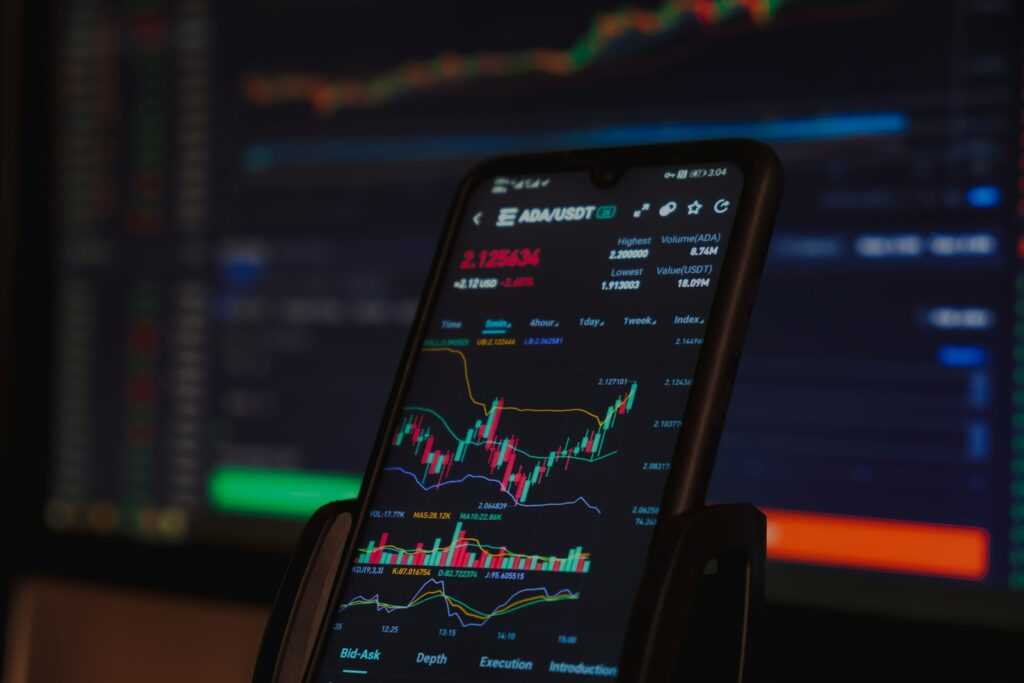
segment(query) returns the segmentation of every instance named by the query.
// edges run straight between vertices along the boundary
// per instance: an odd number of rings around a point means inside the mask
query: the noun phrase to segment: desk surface
[[[185,681],[216,681],[220,683],[248,683],[266,616],[265,608],[71,582],[28,578],[13,585],[8,633],[8,650],[3,679],[8,683],[48,682],[85,683],[181,683]]]

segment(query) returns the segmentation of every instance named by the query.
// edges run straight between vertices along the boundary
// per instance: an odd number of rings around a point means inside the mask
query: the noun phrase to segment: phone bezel
[[[350,568],[388,452],[388,438],[401,414],[401,398],[405,395],[440,292],[443,278],[461,227],[467,202],[480,183],[497,175],[541,174],[548,172],[587,171],[612,167],[624,171],[636,166],[730,163],[739,166],[744,176],[734,223],[723,259],[720,280],[731,285],[720,285],[713,300],[701,350],[683,417],[686,428],[680,431],[651,546],[665,520],[703,505],[748,323],[767,253],[782,185],[781,163],[768,146],[751,140],[723,140],[687,143],[543,153],[493,159],[479,164],[462,179],[449,214],[417,309],[356,504],[357,510],[339,569],[332,582],[328,606],[315,633],[316,642],[302,680],[312,681],[326,641],[327,628]],[[627,647],[624,658],[637,650]]]

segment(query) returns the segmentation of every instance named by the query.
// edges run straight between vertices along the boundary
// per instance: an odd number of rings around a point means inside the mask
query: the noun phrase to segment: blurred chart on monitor
[[[56,45],[57,144],[55,223],[61,246],[54,418],[58,434],[48,516],[51,527],[174,539],[229,525],[256,534],[263,519],[299,520],[323,501],[355,494],[448,202],[462,173],[483,156],[560,148],[625,145],[719,137],[753,137],[773,144],[786,164],[786,195],[712,490],[716,500],[753,500],[769,512],[772,557],[782,562],[911,576],[1000,588],[1024,586],[1024,416],[1024,357],[1019,238],[1020,41],[1018,7],[1008,0],[912,2],[805,0],[675,0],[640,2],[521,2],[501,13],[482,2],[397,3],[251,0],[247,2],[68,0],[60,9]]]

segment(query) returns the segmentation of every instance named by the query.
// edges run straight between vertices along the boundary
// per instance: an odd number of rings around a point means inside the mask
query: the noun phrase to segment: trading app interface
[[[927,577],[972,588],[1024,586],[1024,382],[1020,269],[1021,4],[1010,0],[907,2],[873,0],[521,0],[506,14],[473,0],[397,3],[358,0],[65,0],[56,4],[54,217],[58,258],[52,484],[47,519],[54,529],[180,541],[211,533],[259,544],[280,519],[291,532],[320,503],[356,494],[438,234],[459,180],[478,159],[499,154],[724,137],[754,137],[774,146],[786,168],[786,191],[712,483],[712,500],[754,502],[769,515],[769,557],[789,563]]]
[[[612,189],[596,189],[588,172],[499,177],[482,181],[467,206],[405,397],[388,437],[385,461],[322,656],[319,681],[369,674],[376,680],[482,680],[509,675],[615,677],[623,634],[670,468],[707,322],[744,178],[735,165],[633,168]]]

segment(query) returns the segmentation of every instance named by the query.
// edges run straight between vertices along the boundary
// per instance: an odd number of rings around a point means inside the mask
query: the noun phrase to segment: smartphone
[[[360,498],[359,511],[306,679],[322,683],[346,680],[417,681],[615,679],[619,672],[628,623],[658,523],[702,504],[746,325],[767,249],[781,184],[780,167],[772,151],[754,142],[730,141],[524,156],[486,163],[471,173],[461,186],[433,267]]]

